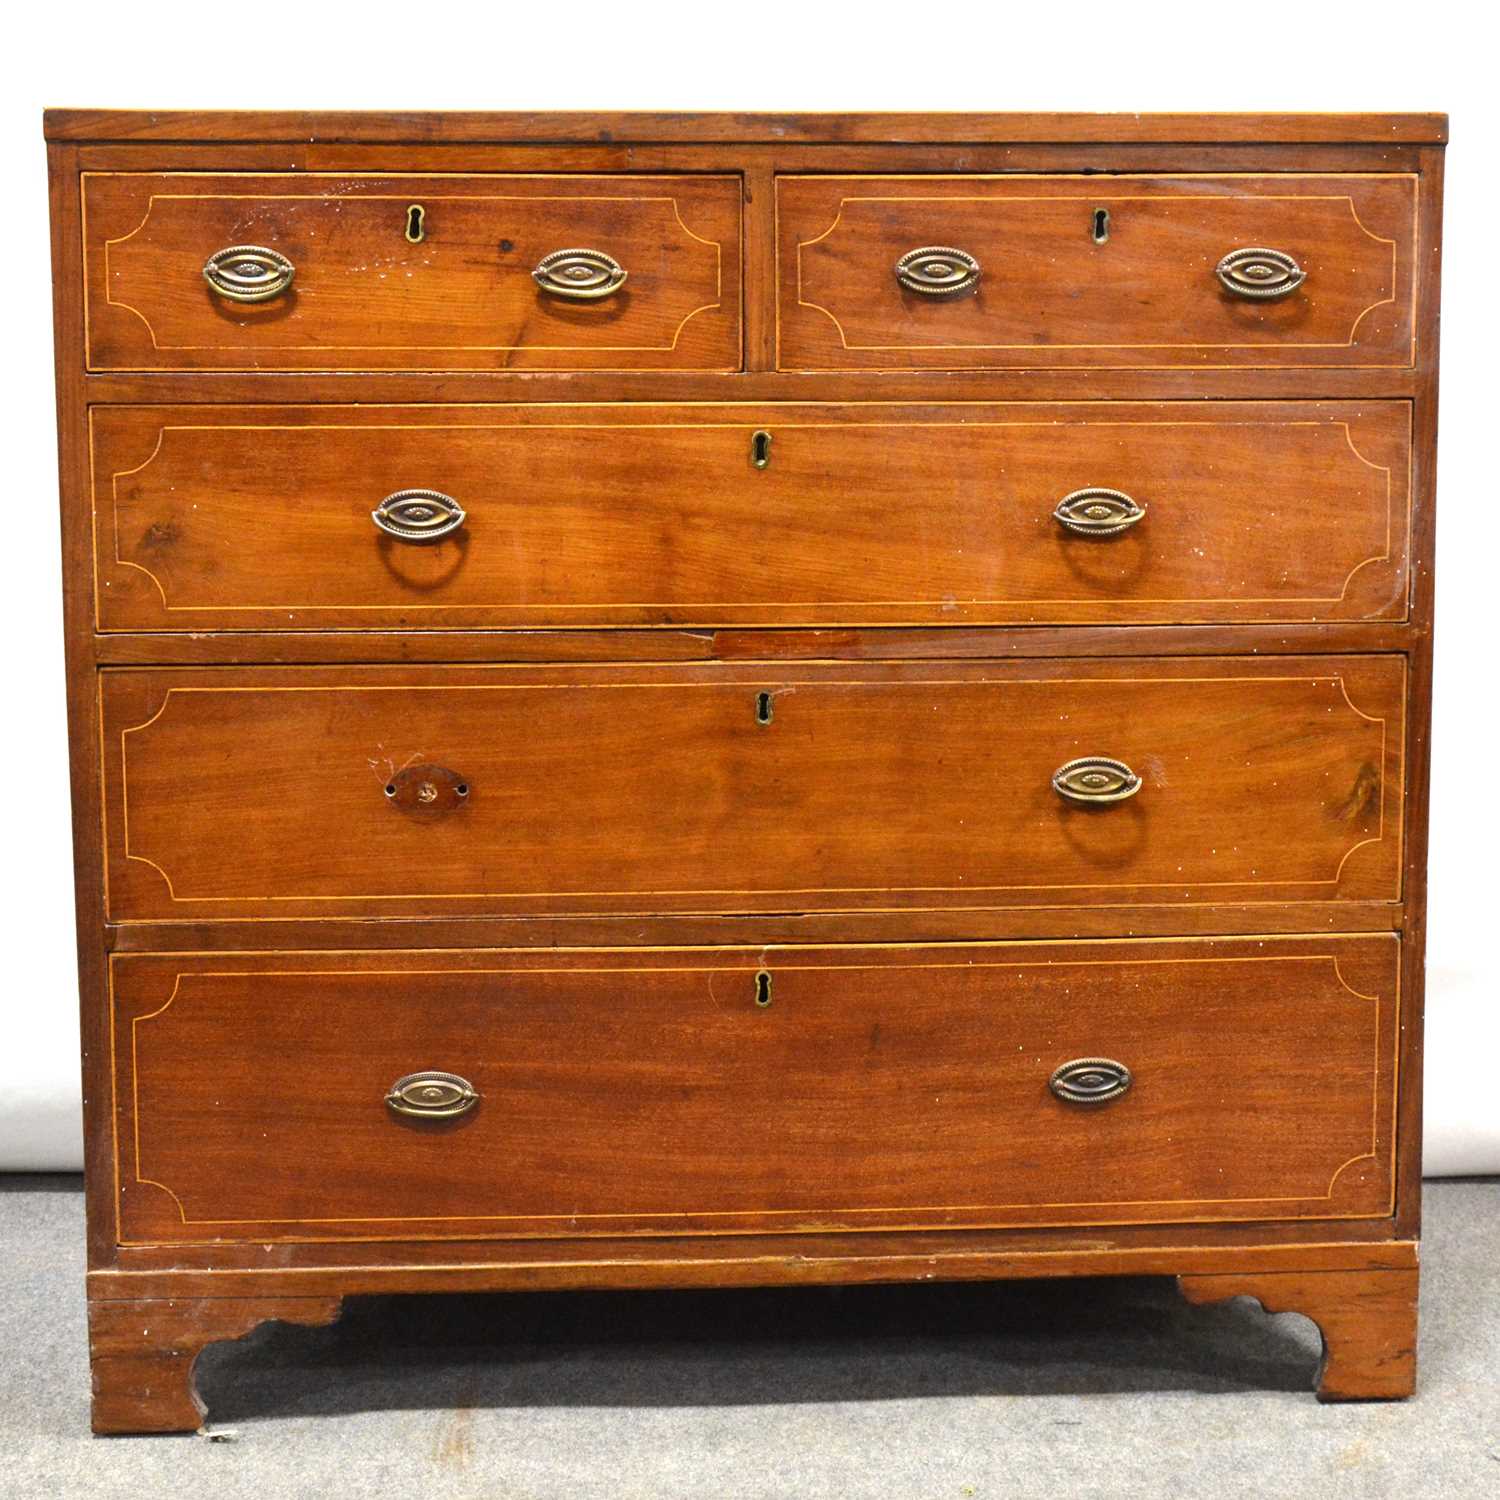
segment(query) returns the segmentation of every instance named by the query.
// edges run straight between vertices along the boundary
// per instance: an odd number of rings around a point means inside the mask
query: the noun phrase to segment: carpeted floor
[[[0,1178],[0,1497],[273,1497],[278,1500],[421,1496],[444,1500],[954,1500],[1060,1496],[1211,1500],[1434,1496],[1449,1500],[1500,1496],[1500,1180],[1428,1184],[1418,1396],[1410,1403],[1319,1406],[1309,1392],[1319,1345],[1313,1325],[1293,1314],[1270,1319],[1248,1301],[1192,1310],[1166,1281],[1136,1280],[760,1292],[355,1299],[327,1330],[268,1325],[240,1343],[214,1346],[199,1361],[213,1437],[90,1439],[83,1306],[82,1205],[77,1178]]]

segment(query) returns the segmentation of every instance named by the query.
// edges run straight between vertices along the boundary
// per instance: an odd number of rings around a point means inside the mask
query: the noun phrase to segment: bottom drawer
[[[1345,937],[753,949],[119,956],[112,967],[121,1242],[126,1243],[466,1237],[1148,1223],[1383,1216],[1391,1211],[1399,943],[1392,935]]]

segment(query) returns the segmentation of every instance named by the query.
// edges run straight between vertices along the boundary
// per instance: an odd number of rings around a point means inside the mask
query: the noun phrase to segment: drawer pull
[[[478,1102],[480,1096],[470,1083],[459,1075],[437,1071],[424,1071],[407,1075],[397,1080],[389,1089],[384,1101],[394,1112],[412,1117],[434,1119],[452,1118],[471,1110]]]
[[[288,289],[294,280],[295,268],[285,256],[265,247],[242,245],[221,249],[209,258],[203,269],[203,275],[215,292],[231,301],[254,303],[270,300]]]
[[[1135,795],[1141,787],[1141,778],[1123,762],[1105,757],[1084,757],[1070,761],[1059,768],[1052,777],[1052,785],[1055,791],[1064,798],[1075,803],[1092,806],[1119,803]]]
[[[396,773],[384,787],[385,798],[394,805],[405,809],[444,811],[461,806],[470,797],[469,783],[455,771],[432,764],[422,764],[407,767]]]
[[[406,489],[387,495],[371,513],[371,519],[382,532],[404,542],[425,543],[439,540],[457,530],[465,521],[466,513],[456,500],[440,492],[424,489]]]
[[[1060,501],[1053,513],[1055,519],[1068,531],[1085,537],[1106,538],[1120,534],[1140,522],[1146,514],[1146,508],[1124,492],[1100,487],[1091,487],[1070,493]]]
[[[1049,1088],[1056,1097],[1066,1102],[1080,1104],[1102,1104],[1118,1098],[1128,1091],[1133,1082],[1131,1072],[1124,1064],[1109,1058],[1090,1057],[1070,1060],[1057,1068],[1049,1079]]]
[[[946,298],[967,294],[977,288],[981,273],[980,265],[974,257],[954,247],[930,246],[910,250],[895,263],[895,274],[902,287],[910,291],[931,297]]]
[[[551,252],[539,262],[532,274],[541,289],[551,294],[573,300],[594,300],[611,295],[626,281],[628,273],[616,260],[600,251],[582,248],[571,248]]]
[[[1239,248],[1227,254],[1217,265],[1216,274],[1223,287],[1232,294],[1249,299],[1265,300],[1281,298],[1296,290],[1306,280],[1306,274],[1291,256],[1278,250],[1262,248]]]

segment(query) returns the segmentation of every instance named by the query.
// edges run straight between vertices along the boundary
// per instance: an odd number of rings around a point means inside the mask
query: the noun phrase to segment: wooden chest
[[[1247,1294],[1320,1324],[1324,1398],[1406,1395],[1414,1381],[1442,116],[761,116],[132,114],[48,114],[87,1149],[94,1426],[102,1432],[197,1428],[196,1353],[269,1319],[326,1323],[349,1294],[1116,1275],[1173,1275],[1194,1302]]]

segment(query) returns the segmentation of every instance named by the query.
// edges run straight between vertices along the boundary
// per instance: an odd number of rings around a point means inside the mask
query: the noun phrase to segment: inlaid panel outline
[[[1253,674],[1221,677],[1151,677],[896,679],[888,681],[778,678],[780,689],[822,686],[867,687],[1033,685],[1093,685],[1156,686],[1168,683],[1332,683],[1355,716],[1380,726],[1377,832],[1346,850],[1333,876],[1326,880],[1142,881],[1065,884],[802,888],[721,888],[672,890],[415,893],[405,892],[328,896],[288,895],[178,896],[168,872],[150,858],[129,851],[127,736],[146,730],[164,715],[174,694],[218,693],[457,692],[573,691],[605,689],[763,688],[764,676],[741,681],[694,681],[510,683],[445,683],[330,685],[168,686],[159,707],[146,721],[119,730],[122,852],[126,860],[148,865],[164,881],[170,902],[185,905],[276,902],[317,903],[384,901],[456,902],[470,900],[522,901],[547,899],[741,896],[890,894],[897,890],[918,894],[997,891],[1071,891],[1172,889],[1186,884],[1193,890],[1338,886],[1347,861],[1364,847],[1384,841],[1386,795],[1393,787],[1397,797],[1395,866],[1400,869],[1403,843],[1404,777],[1387,778],[1388,721],[1363,712],[1352,703],[1342,674],[1302,677]],[[1401,671],[1402,723],[1406,721],[1407,672]],[[107,790],[101,794],[101,809],[107,804]],[[247,922],[278,919],[247,917]],[[902,906],[897,911],[925,909]]]
[[[821,312],[836,326],[842,348],[851,352],[981,352],[989,350],[1030,350],[1277,349],[1315,350],[1353,348],[1358,326],[1375,308],[1395,304],[1399,278],[1398,241],[1374,233],[1361,220],[1351,194],[1245,193],[1244,201],[1346,203],[1356,227],[1371,240],[1391,247],[1391,295],[1367,306],[1356,318],[1345,343],[1289,342],[1285,338],[1268,342],[1232,343],[1221,340],[1205,343],[1083,343],[862,345],[850,344],[841,321],[827,306],[805,299],[803,284],[803,250],[829,237],[838,227],[847,205],[859,203],[925,204],[931,202],[1004,204],[1026,202],[1096,202],[1110,181],[1167,180],[1263,180],[1267,174],[1191,174],[1149,173],[1094,180],[1101,184],[1093,193],[968,195],[917,192],[903,195],[849,195],[840,199],[834,221],[820,234],[794,245],[797,305]],[[1412,267],[1407,364],[1415,361],[1418,247],[1420,243],[1420,209],[1414,173],[1369,174],[1378,182],[1401,181],[1412,197]],[[1070,174],[969,174],[962,176],[933,176],[932,181],[1008,181],[1019,180],[1090,181]],[[1164,193],[1125,195],[1108,193],[1111,202],[1225,202],[1221,195]],[[1298,178],[1347,180],[1349,173],[1298,173]],[[780,309],[784,298],[777,296],[778,369],[782,344]],[[846,174],[841,180],[871,182],[879,179],[873,174]],[[776,231],[780,258],[780,196],[777,192]],[[788,174],[782,181],[811,181],[807,174]],[[1378,365],[1351,368],[1388,368]]]
[[[374,432],[687,431],[734,431],[751,425],[744,422],[587,423],[577,422],[466,424],[438,423],[164,424],[159,427],[155,448],[142,464],[110,473],[113,564],[145,573],[160,594],[162,612],[203,614],[266,613],[480,611],[535,612],[657,610],[805,610],[919,608],[989,608],[1148,607],[1275,606],[1288,607],[1343,604],[1355,575],[1368,566],[1392,561],[1393,469],[1365,458],[1352,439],[1352,420],[1315,418],[1238,420],[1186,419],[1131,422],[1111,419],[1070,424],[1040,421],[828,422],[774,421],[780,431],[999,429],[1049,429],[1068,424],[1101,431],[1125,428],[1306,428],[1330,432],[1341,428],[1348,448],[1357,460],[1385,477],[1385,538],[1382,552],[1361,559],[1350,568],[1337,596],[1253,596],[1105,597],[1014,599],[1000,598],[780,601],[596,601],[577,603],[444,603],[336,604],[172,605],[161,579],[146,566],[120,556],[118,480],[143,472],[158,458],[170,433],[223,432]],[[95,608],[97,625],[103,593],[98,571],[98,503],[92,507],[95,536]],[[1409,443],[1405,518],[1406,534],[1410,539],[1414,487],[1410,481],[1412,450]],[[90,414],[90,485],[97,496],[92,410]],[[673,628],[698,628],[694,621],[672,620]]]
[[[679,227],[690,239],[712,247],[715,253],[715,302],[696,306],[681,319],[668,345],[626,345],[604,344],[569,345],[525,344],[472,345],[374,344],[313,346],[317,352],[423,352],[486,353],[511,351],[561,353],[668,353],[676,351],[684,327],[698,314],[724,307],[723,242],[707,239],[690,229],[682,218],[678,197],[668,194],[621,195],[617,194],[571,195],[446,194],[442,202],[506,203],[582,202],[668,203]],[[102,245],[105,304],[133,313],[146,327],[154,352],[244,352],[245,344],[160,344],[150,319],[135,306],[114,298],[110,265],[111,248],[134,238],[145,228],[158,201],[333,201],[327,193],[150,193],[144,217],[130,233],[105,240]],[[346,201],[361,203],[410,203],[410,194],[391,195],[363,194]],[[86,185],[81,197],[81,226],[86,256],[88,252],[87,197]],[[400,174],[410,180],[480,176],[484,174]],[[83,173],[83,178],[132,175],[159,176],[219,176],[224,174],[133,174]],[[91,342],[92,326],[88,303],[89,276],[85,274],[84,323]],[[510,173],[496,175],[555,179],[560,173]],[[330,176],[340,180],[363,175],[386,178],[394,174],[304,174]],[[732,181],[731,174],[703,174],[702,181]],[[736,211],[743,231],[743,201],[739,198]],[[88,366],[93,370],[93,350],[88,348]]]
[[[1372,1004],[1371,1146],[1336,1167],[1321,1198],[1307,1194],[1214,1199],[1104,1200],[1026,1204],[910,1205],[900,1208],[828,1208],[785,1210],[647,1211],[578,1214],[420,1215],[301,1219],[188,1219],[182,1199],[164,1182],[141,1176],[138,1042],[140,1025],[164,1014],[178,1000],[183,979],[368,977],[373,978],[522,975],[565,979],[578,974],[724,974],[739,977],[755,972],[753,964],[645,965],[551,968],[542,966],[414,968],[179,969],[167,999],[154,1010],[131,1018],[131,1100],[135,1183],[158,1188],[171,1198],[184,1226],[277,1224],[502,1223],[516,1221],[701,1220],[805,1218],[810,1215],[973,1214],[1100,1208],[1110,1210],[1191,1206],[1331,1202],[1340,1175],[1360,1161],[1379,1161],[1382,996],[1357,991],[1343,978],[1337,953],[1230,954],[1198,957],[1000,960],[996,961],[802,964],[780,960],[777,944],[755,949],[778,972],[892,972],[938,970],[1113,968],[1224,964],[1328,963],[1338,986],[1356,999]],[[118,1086],[114,1046],[119,1006],[111,1004],[111,1079],[115,1108],[116,1238],[120,1244],[138,1243],[123,1238]],[[1391,1130],[1388,1152],[1394,1157],[1400,1061],[1397,1048],[1391,1058]],[[1401,965],[1393,965],[1392,1033],[1400,1035]],[[1385,1217],[1394,1201],[1394,1172],[1390,1173],[1388,1204],[1365,1213],[1338,1216],[1351,1219]],[[1223,1213],[1177,1219],[1173,1222],[1217,1222],[1234,1217]],[[881,1223],[878,1230],[932,1226]],[[112,958],[110,983],[113,996],[116,969]],[[1032,1227],[1054,1227],[1027,1219]]]

